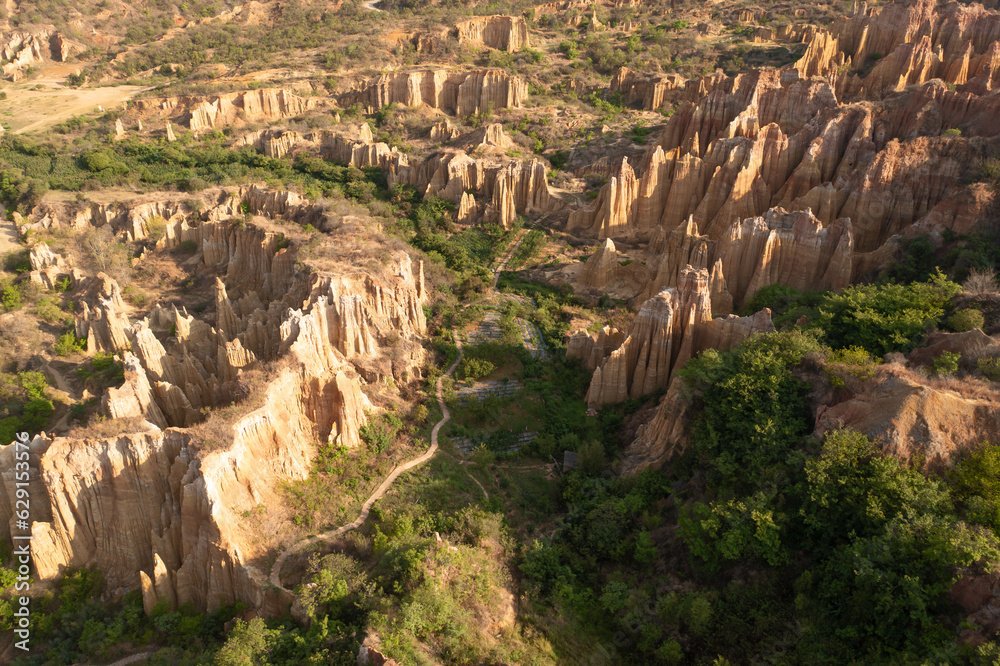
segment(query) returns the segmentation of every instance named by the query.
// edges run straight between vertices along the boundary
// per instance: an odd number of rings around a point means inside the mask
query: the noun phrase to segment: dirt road
[[[100,107],[107,111],[119,109],[125,101],[150,88],[126,85],[85,88],[76,89],[66,85],[66,77],[80,67],[63,63],[53,63],[43,66],[41,76],[6,87],[7,98],[0,101],[0,119],[16,134],[45,129],[75,116],[90,113],[100,113]]]

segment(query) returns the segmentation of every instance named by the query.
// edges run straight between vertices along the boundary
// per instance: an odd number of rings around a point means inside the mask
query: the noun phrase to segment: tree
[[[634,556],[637,562],[647,564],[653,561],[657,556],[658,552],[656,546],[647,530],[641,530],[637,535]]]
[[[248,623],[238,619],[226,642],[216,655],[215,662],[217,666],[256,666],[256,664],[263,663],[263,658],[267,651],[270,632],[261,618],[254,618]]]
[[[604,469],[606,465],[605,454],[603,444],[597,440],[590,440],[580,446],[578,453],[579,459],[579,468],[582,473],[592,476],[600,474]]]
[[[120,282],[127,278],[130,269],[129,264],[128,252],[125,246],[117,240],[111,231],[106,225],[89,231],[83,236],[82,243],[84,250],[93,262],[97,270],[104,272]]]
[[[955,466],[950,478],[952,496],[965,511],[967,518],[990,527],[996,532],[1000,532],[1000,446],[984,444]]]
[[[815,326],[826,332],[826,340],[831,347],[840,348],[857,345],[877,356],[896,351],[907,352],[914,348],[927,331],[937,325],[944,313],[944,308],[950,299],[961,291],[961,286],[949,280],[938,270],[928,281],[909,284],[860,285],[849,287],[838,294],[828,294],[819,305],[819,313],[814,322]]]

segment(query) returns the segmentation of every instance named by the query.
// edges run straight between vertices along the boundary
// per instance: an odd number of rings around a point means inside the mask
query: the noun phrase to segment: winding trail
[[[485,487],[476,477],[471,474],[466,467],[470,465],[475,465],[476,463],[466,460],[461,459],[443,450],[441,451],[452,458],[458,465],[462,466],[463,470],[471,480],[475,482],[482,492],[486,500],[489,500],[489,494]]]
[[[126,666],[130,664],[138,663],[151,657],[156,653],[152,651],[147,651],[128,656],[118,660],[108,666]]]
[[[293,593],[281,584],[280,575],[286,559],[309,545],[330,540],[359,527],[366,521],[372,507],[384,494],[401,474],[429,460],[438,450],[438,436],[441,429],[450,419],[450,413],[443,397],[442,380],[453,373],[463,358],[464,352],[459,331],[452,331],[459,355],[442,376],[436,381],[436,397],[442,412],[442,418],[432,429],[430,446],[426,452],[396,468],[388,475],[363,505],[359,516],[351,523],[329,531],[303,539],[281,553],[272,567],[269,579],[272,586],[290,594]],[[493,284],[494,290],[500,273],[515,252],[527,231],[522,229],[511,245],[496,272]],[[458,460],[466,473],[480,488],[488,501],[489,495],[483,484],[464,468],[469,462]]]
[[[443,397],[442,383],[445,376],[450,376],[463,358],[463,349],[460,337],[454,331],[454,336],[459,355],[447,370],[436,382],[436,397],[442,412],[442,418],[434,427],[431,434],[431,445],[425,453],[395,468],[383,481],[363,505],[360,514],[353,522],[326,532],[303,539],[281,553],[272,568],[270,576],[270,584],[283,591],[290,593],[292,591],[282,586],[280,578],[281,570],[287,557],[298,552],[308,545],[332,539],[361,526],[367,518],[374,503],[380,499],[396,479],[403,473],[429,460],[438,451],[438,435],[441,429],[450,418],[450,413]]]

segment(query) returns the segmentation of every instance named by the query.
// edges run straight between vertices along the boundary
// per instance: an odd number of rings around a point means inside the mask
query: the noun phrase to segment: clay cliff
[[[186,125],[193,133],[221,128],[240,123],[266,123],[298,116],[320,105],[319,99],[302,97],[286,89],[267,88],[212,96],[194,96],[159,98],[137,100],[130,112],[129,117],[148,118],[153,115],[166,117],[179,125]]]
[[[688,82],[673,76],[651,80],[624,69],[612,79],[611,90],[647,108],[675,107],[658,140],[639,160],[621,159],[592,205],[571,212],[566,229],[574,234],[634,242],[645,248],[629,255],[651,267],[649,282],[631,296],[636,304],[677,283],[679,272],[685,265],[711,269],[716,281],[713,304],[718,313],[740,308],[763,285],[782,281],[804,289],[837,288],[891,264],[906,239],[922,234],[970,233],[980,222],[988,200],[968,178],[981,159],[1000,152],[1000,103],[992,89],[997,14],[977,8],[921,2],[911,6],[892,5],[880,13],[862,8],[827,31],[802,33],[810,46],[802,60],[784,69],[725,76],[722,72]],[[966,58],[976,84],[946,85],[935,68],[916,70],[913,58],[889,89],[879,81],[908,54],[929,47],[948,68],[954,57]],[[855,71],[841,66],[856,56],[866,58],[877,48],[888,54],[873,67]],[[961,44],[948,37],[945,27],[964,37]]]
[[[342,106],[358,103],[370,112],[376,111],[389,104],[395,103],[411,107],[423,105],[440,110],[451,115],[464,116],[507,108],[522,108],[528,95],[527,82],[520,77],[509,75],[502,70],[488,69],[468,72],[441,70],[404,72],[393,74],[385,74],[340,97]]]
[[[468,199],[462,222],[469,223],[484,216],[509,224],[520,214],[530,211],[546,211],[554,209],[559,203],[550,195],[545,164],[537,160],[525,162],[506,157],[505,151],[490,149],[507,145],[509,141],[499,125],[490,125],[459,138],[456,143],[468,148],[478,148],[476,158],[457,148],[442,148],[422,160],[415,160],[381,142],[375,142],[369,126],[365,123],[340,129],[307,134],[281,130],[264,130],[246,135],[237,141],[237,145],[250,145],[270,156],[282,156],[298,150],[319,152],[326,159],[358,167],[377,167],[387,172],[389,187],[399,183],[413,186],[424,196],[436,196],[461,204],[463,197],[471,193],[486,205],[474,209]]]
[[[847,396],[831,395],[820,401],[815,412],[815,432],[818,437],[829,430],[844,427],[856,430],[879,442],[886,452],[904,461],[913,461],[924,467],[942,469],[952,466],[963,454],[987,442],[1000,441],[1000,393],[991,383],[972,378],[936,378],[918,370],[946,351],[960,354],[967,369],[975,369],[975,358],[995,354],[1000,346],[1000,341],[976,329],[962,333],[934,333],[924,346],[912,351],[907,362],[898,361],[880,366],[875,376],[854,386]]]
[[[856,7],[852,15],[835,20],[828,29],[817,33],[803,57],[794,65],[808,75],[827,76],[843,96],[876,99],[890,92],[904,90],[907,86],[937,79],[956,86],[959,92],[982,94],[996,89],[1000,64],[1000,15],[978,4],[940,3],[935,0],[922,0],[913,3],[888,5],[880,10],[863,6]],[[863,80],[853,73],[870,66],[870,70]]]
[[[14,31],[0,34],[0,60],[3,64],[0,71],[4,77],[9,77],[13,82],[21,79],[25,68],[41,64],[48,60],[55,62],[64,62],[71,56],[72,48],[60,32],[52,30],[40,31]]]
[[[524,18],[510,16],[495,15],[491,16],[479,17],[456,23],[459,44],[483,45],[488,47],[513,53],[529,45],[528,27]]]
[[[711,297],[708,270],[686,267],[681,273],[678,286],[665,289],[643,304],[632,323],[627,336],[617,348],[612,350],[594,371],[586,400],[592,407],[638,398],[667,388],[673,373],[700,351],[707,348],[725,349],[741,342],[753,332],[772,330],[769,314],[766,310],[751,318],[712,318]],[[582,357],[588,345],[576,342],[574,352]]]
[[[425,332],[423,270],[404,253],[396,251],[382,271],[359,268],[343,252],[366,233],[342,220],[330,236],[344,260],[298,258],[295,247],[279,247],[275,233],[242,219],[247,208],[256,215],[318,220],[323,211],[286,193],[251,187],[206,193],[219,203],[196,214],[176,199],[138,201],[127,210],[71,203],[52,204],[35,211],[29,224],[68,227],[108,223],[117,234],[142,240],[153,216],[166,220],[166,232],[157,244],[162,250],[193,241],[201,270],[216,275],[215,302],[207,317],[156,304],[143,318],[133,321],[116,282],[103,274],[89,280],[80,298],[76,327],[91,349],[119,352],[125,363],[125,381],[101,398],[106,415],[131,428],[122,435],[74,439],[37,437],[31,451],[40,474],[33,496],[35,560],[40,580],[53,579],[64,567],[95,564],[103,570],[112,596],[141,588],[147,608],[162,600],[208,610],[235,601],[275,611],[284,602],[265,591],[266,576],[252,564],[269,553],[274,536],[255,533],[241,517],[258,506],[281,507],[280,483],[307,476],[316,440],[357,447],[367,412],[374,409],[363,389],[390,378],[403,383],[419,377],[424,352],[419,342]],[[0,497],[0,524],[10,526],[13,515],[13,477],[5,472]],[[0,456],[13,455],[10,446]]]

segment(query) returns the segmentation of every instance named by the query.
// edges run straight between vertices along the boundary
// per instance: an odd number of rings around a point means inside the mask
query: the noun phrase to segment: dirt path
[[[368,10],[382,12],[385,11],[375,6],[381,0],[367,0],[361,4]]]
[[[477,465],[474,462],[461,459],[445,451],[441,451],[443,452],[454,460],[461,466],[469,478],[475,482],[479,487],[484,495],[485,500],[489,500],[489,496],[488,492],[480,481],[470,473],[466,467],[470,465]]]
[[[72,388],[66,380],[62,373],[52,365],[51,358],[46,363],[45,369],[51,372],[56,384],[56,388],[71,396],[72,394]]]
[[[147,660],[155,653],[150,651],[136,654],[123,658],[109,665],[110,666],[126,666],[130,664],[138,663],[143,660]]]
[[[0,204],[0,258],[8,252],[22,249],[19,240],[19,235],[13,220],[6,219],[6,209]]]
[[[459,355],[436,384],[436,396],[443,415],[441,420],[434,426],[431,435],[431,445],[425,453],[394,469],[363,505],[360,514],[352,523],[302,540],[280,554],[271,571],[270,582],[275,588],[292,593],[281,585],[280,572],[287,557],[312,544],[332,539],[357,528],[365,522],[374,503],[380,499],[396,479],[403,473],[429,460],[438,451],[438,435],[441,429],[450,418],[450,413],[444,401],[442,383],[444,377],[452,374],[463,358],[463,350],[461,341],[457,333],[454,333]]]

